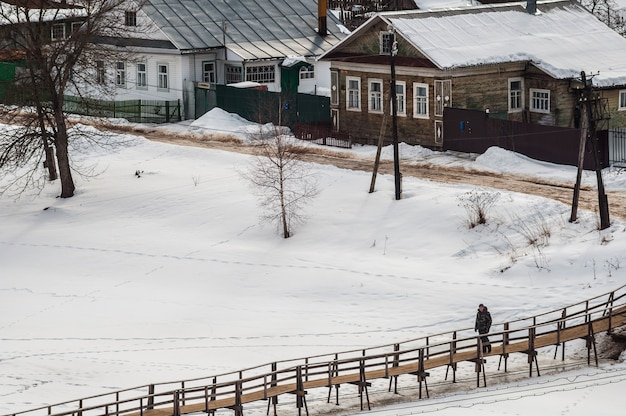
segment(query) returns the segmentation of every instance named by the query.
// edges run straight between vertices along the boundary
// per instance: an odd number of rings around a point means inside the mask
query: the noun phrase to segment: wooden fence
[[[538,349],[556,346],[555,359],[559,348],[565,360],[565,342],[581,339],[586,340],[588,364],[597,363],[596,346],[596,334],[603,332],[611,333],[615,328],[626,325],[626,285],[613,291],[566,307],[527,318],[493,325],[489,336],[492,348],[490,353],[483,353],[480,337],[473,333],[472,327],[382,346],[270,363],[234,372],[208,377],[141,386],[11,414],[11,416],[175,416],[197,412],[213,413],[220,409],[232,409],[236,416],[242,416],[244,404],[265,400],[269,410],[272,403],[275,415],[278,397],[285,394],[294,395],[299,415],[303,409],[308,413],[306,394],[308,390],[324,388],[328,390],[328,403],[334,388],[338,405],[339,385],[350,384],[357,386],[362,410],[365,404],[370,408],[368,389],[374,379],[389,379],[389,390],[397,391],[398,377],[405,375],[416,377],[421,399],[423,386],[428,397],[429,370],[441,367],[452,370],[454,382],[458,362],[474,362],[477,386],[486,383],[484,363],[486,356],[498,356],[505,372],[510,354],[519,353],[528,355],[529,375],[535,370],[539,375]]]

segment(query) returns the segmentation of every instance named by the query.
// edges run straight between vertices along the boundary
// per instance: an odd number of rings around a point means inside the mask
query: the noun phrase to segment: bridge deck
[[[331,387],[349,383],[365,387],[370,380],[391,378],[408,374],[426,376],[429,370],[469,361],[479,363],[486,356],[505,356],[516,353],[524,353],[536,359],[536,350],[579,339],[594,340],[596,335],[626,325],[626,285],[612,292],[561,309],[498,325],[505,329],[489,333],[492,348],[490,353],[482,353],[480,337],[469,328],[389,345],[322,356],[272,363],[269,372],[259,367],[207,378],[142,386],[4,416],[179,416],[183,414],[214,411],[220,409],[233,409],[236,416],[243,416],[243,405],[287,394],[294,394],[298,408],[306,406],[304,399],[307,390]],[[589,354],[594,343],[590,341],[587,345]],[[458,338],[459,332],[472,334]],[[479,373],[483,370],[477,364],[475,372]]]

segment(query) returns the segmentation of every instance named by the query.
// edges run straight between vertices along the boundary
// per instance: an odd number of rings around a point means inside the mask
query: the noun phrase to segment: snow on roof
[[[53,8],[27,9],[2,2],[0,2],[0,25],[6,25],[30,22],[40,22],[61,21],[67,19],[86,16],[86,11],[82,8],[75,7],[73,8]]]
[[[626,39],[610,29],[576,2],[564,1],[544,1],[537,4],[538,13],[532,15],[525,11],[526,2],[481,6],[463,9],[457,9],[450,13],[440,12],[386,13],[380,14],[391,22],[400,35],[413,44],[442,69],[508,62],[529,61],[553,77],[560,79],[579,77],[581,71],[594,75],[594,86],[626,85]]]
[[[448,8],[453,7],[458,7],[471,6],[479,4],[478,0],[415,0],[415,3],[418,8],[423,10],[434,9]]]

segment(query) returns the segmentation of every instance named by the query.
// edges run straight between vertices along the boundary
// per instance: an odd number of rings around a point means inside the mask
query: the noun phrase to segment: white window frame
[[[618,95],[618,111],[626,111],[626,90],[619,90]]]
[[[216,65],[214,61],[203,61],[201,65],[202,65],[202,82],[213,84],[217,83],[216,82]]]
[[[429,85],[425,83],[413,83],[413,118],[426,119],[430,118],[429,111]],[[425,95],[418,95],[418,89],[422,88],[425,89]],[[417,111],[422,110],[424,111]]]
[[[402,116],[406,116],[406,81],[396,81],[396,93],[397,111],[397,115]],[[399,88],[402,91],[398,92]]]
[[[544,113],[549,114],[550,112],[550,102],[551,94],[550,90],[546,89],[540,89],[532,88],[529,90],[530,102],[530,112]]]
[[[169,73],[169,64],[165,63],[157,63],[157,89],[160,91],[169,91],[170,86]]]
[[[314,65],[303,65],[299,70],[299,79],[301,80],[314,79],[315,77],[315,70]]]
[[[125,62],[117,61],[119,62],[115,62],[115,72],[116,70],[115,83],[116,87],[121,88],[126,88],[126,64]]]
[[[263,84],[272,83],[276,82],[276,65],[270,65],[253,65],[245,67],[245,80],[251,82],[255,82]]]
[[[371,113],[377,113],[382,114],[384,109],[383,106],[383,79],[368,79],[368,111]]]
[[[56,23],[52,25],[51,30],[51,40],[55,41],[56,40],[62,40],[66,39],[66,27],[65,23]]]
[[[524,85],[523,78],[519,77],[514,78],[508,78],[508,112],[510,113],[519,112],[523,111],[524,105]],[[520,89],[518,90],[512,88],[512,84],[519,81]],[[516,106],[513,105],[514,101],[518,101]]]
[[[390,55],[392,46],[392,39],[394,39],[393,32],[389,31],[381,31],[379,37],[379,53],[382,55]]]
[[[106,81],[106,73],[104,61],[99,60],[95,62],[95,79],[96,83],[100,84],[104,84]]]
[[[360,97],[361,81],[360,77],[356,77],[346,76],[346,109],[349,111],[361,111],[361,101]],[[353,82],[355,85],[350,86]]]
[[[241,82],[243,81],[243,69],[241,65],[225,64],[224,71],[225,69],[225,80],[226,84],[231,84]]]
[[[147,79],[147,63],[143,62],[138,62],[136,68],[136,88],[139,89],[146,89],[148,88]]]

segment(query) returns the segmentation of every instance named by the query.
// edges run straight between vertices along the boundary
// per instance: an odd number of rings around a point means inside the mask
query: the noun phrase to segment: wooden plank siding
[[[447,106],[461,109],[489,111],[491,117],[514,121],[550,126],[575,128],[575,117],[579,94],[574,85],[578,74],[571,79],[559,77],[539,68],[531,59],[506,62],[505,56],[496,63],[467,64],[461,67],[439,67],[414,44],[403,38],[401,33],[396,33],[397,53],[394,59],[395,64],[396,82],[405,84],[405,114],[398,114],[397,121],[398,141],[440,150],[444,147],[445,137],[436,137],[436,128],[443,122],[442,115],[435,112],[437,100],[434,84],[438,81],[450,81],[451,93]],[[339,75],[339,101],[330,105],[337,116],[336,130],[344,135],[348,135],[353,143],[377,145],[381,137],[385,146],[393,142],[391,107],[391,54],[381,52],[383,36],[389,36],[387,22],[381,18],[370,21],[320,59],[330,62],[330,69]],[[599,125],[598,129],[626,126],[626,111],[618,111],[619,86],[597,90],[600,96],[609,99],[610,121],[607,126]],[[368,108],[368,82],[371,78],[381,80],[383,87],[383,112],[370,112]],[[428,117],[414,117],[414,83],[428,84]],[[347,77],[354,77],[360,80],[360,112],[347,108]],[[522,108],[509,110],[509,81],[512,77],[522,79]],[[549,90],[550,94],[549,111],[533,110],[531,106],[531,89]],[[442,39],[442,47],[447,47],[448,39]],[[594,74],[587,74],[592,80]],[[451,15],[457,12],[449,11]]]

